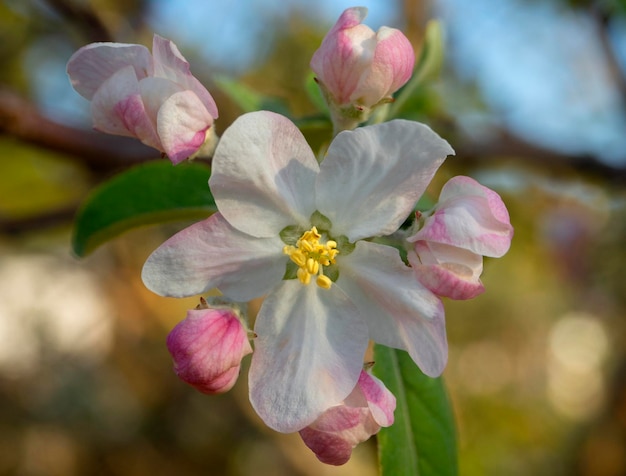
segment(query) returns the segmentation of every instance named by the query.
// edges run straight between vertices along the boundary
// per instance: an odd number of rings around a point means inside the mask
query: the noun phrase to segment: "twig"
[[[137,140],[124,137],[112,136],[92,131],[78,129],[59,124],[41,115],[38,110],[27,101],[8,89],[0,89],[0,132],[10,135],[29,143],[72,156],[93,170],[104,172],[142,162],[158,157],[158,152],[142,144]]]

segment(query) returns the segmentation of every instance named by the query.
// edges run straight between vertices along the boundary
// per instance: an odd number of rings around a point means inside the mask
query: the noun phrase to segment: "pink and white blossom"
[[[179,378],[204,393],[209,394],[224,393],[233,387],[238,377],[242,358],[246,355],[252,353],[247,331],[236,312],[227,308],[201,308],[188,311],[186,319],[177,324],[167,337],[167,347],[174,361],[174,369]]]
[[[348,461],[355,446],[368,439],[379,431],[381,427],[387,427],[393,424],[394,418],[393,414],[396,406],[396,399],[380,380],[361,370],[357,385],[344,401],[327,409],[312,424],[299,431],[300,435],[306,445],[315,453],[319,460],[326,464],[341,465]]]
[[[469,177],[458,176],[449,180],[442,189],[439,201],[431,215],[426,216],[421,227],[408,241],[414,243],[414,247],[408,258],[419,281],[438,295],[458,299],[470,299],[480,294],[485,290],[480,278],[483,267],[482,256],[501,257],[507,252],[510,246],[513,234],[508,212],[502,200],[498,194]]]
[[[391,101],[391,95],[407,82],[412,75],[415,59],[413,47],[404,34],[399,30],[383,26],[376,32],[361,23],[367,15],[367,7],[353,7],[344,11],[337,22],[325,37],[319,49],[314,53],[310,64],[324,90],[330,97],[333,104],[342,107],[349,105],[364,108],[371,108],[383,101]]]
[[[330,145],[323,163],[319,164],[301,132],[289,119],[274,113],[261,111],[242,115],[224,132],[213,159],[210,184],[219,212],[173,236],[156,250],[145,263],[142,278],[148,288],[161,295],[180,297],[199,294],[216,287],[228,298],[239,302],[266,295],[255,322],[255,347],[249,374],[251,404],[268,426],[282,432],[295,432],[313,423],[325,410],[345,400],[357,384],[369,339],[391,347],[405,349],[426,375],[438,376],[448,360],[443,306],[439,298],[415,280],[412,269],[404,264],[397,249],[365,239],[394,233],[409,215],[445,157],[454,152],[448,144],[425,125],[403,119],[339,133]]]
[[[155,34],[152,54],[145,46],[134,44],[112,43],[95,43],[84,46],[72,55],[67,65],[67,71],[72,85],[79,94],[91,101],[91,110],[94,128],[102,132],[137,138],[147,145],[167,154],[174,165],[195,154],[204,145],[213,122],[218,116],[216,104],[206,88],[191,74],[189,64],[173,42]]]

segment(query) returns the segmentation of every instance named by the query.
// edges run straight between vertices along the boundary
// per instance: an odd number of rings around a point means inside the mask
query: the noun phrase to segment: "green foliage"
[[[374,374],[381,379],[397,399],[394,424],[390,427],[381,429],[378,438],[380,463],[382,476],[454,476],[458,474],[455,421],[442,379],[425,376],[417,367],[406,352],[378,345],[375,348],[375,364],[373,368]]]
[[[208,167],[199,163],[186,163],[174,166],[169,161],[163,160],[139,165],[115,177],[96,188],[84,203],[76,216],[73,240],[73,250],[79,256],[85,256],[105,242],[128,230],[143,225],[159,223],[167,220],[200,219],[216,211],[215,203],[208,186],[210,171]]]
[[[428,82],[433,81],[438,78],[443,65],[445,48],[443,30],[441,25],[438,21],[432,20],[427,23],[425,34],[424,43],[411,80],[403,87],[393,103],[389,106],[389,118],[395,118],[408,100],[415,94],[418,89]]]
[[[311,101],[315,106],[317,110],[323,112],[328,115],[329,113],[328,107],[322,93],[320,88],[315,78],[315,75],[312,71],[307,77],[305,84],[305,90],[308,96]]]
[[[5,136],[0,141],[0,178],[0,217],[6,219],[19,219],[37,216],[57,210],[69,209],[75,206],[88,189],[88,177],[84,169],[69,160],[64,156],[45,149],[23,143]]]
[[[219,76],[213,79],[217,85],[244,113],[262,110],[267,110],[279,113],[287,116],[291,115],[285,102],[278,98],[264,95],[251,88],[242,82],[225,76]]]
[[[259,109],[262,103],[263,99],[262,95],[246,85],[240,82],[225,76],[216,76],[213,79],[222,92],[226,94],[243,112],[251,112]]]

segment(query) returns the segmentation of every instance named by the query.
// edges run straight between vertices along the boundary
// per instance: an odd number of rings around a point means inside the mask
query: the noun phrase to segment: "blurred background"
[[[218,134],[242,112],[215,83],[217,77],[235,78],[271,97],[295,118],[316,113],[305,91],[309,59],[334,21],[352,2],[288,0],[4,0],[0,2],[0,474],[38,476],[107,475],[125,476],[162,475],[376,475],[375,441],[358,446],[350,463],[340,468],[322,466],[295,435],[280,435],[265,428],[248,405],[245,376],[226,396],[205,397],[176,379],[164,342],[168,332],[197,301],[160,298],[145,289],[139,277],[143,261],[156,246],[187,223],[142,228],[123,235],[81,261],[72,255],[70,244],[72,220],[78,206],[94,186],[133,165],[159,156],[135,141],[92,133],[88,102],[73,91],[65,74],[65,64],[75,49],[94,41],[113,41],[151,45],[153,32],[174,40],[219,106]],[[450,358],[445,374],[458,424],[461,475],[473,476],[626,475],[626,5],[620,0],[381,0],[360,2],[371,11],[366,23],[375,29],[385,24],[403,29],[419,53],[428,19],[440,18],[446,34],[446,60],[440,77],[423,85],[402,110],[405,117],[426,122],[447,139],[458,153],[441,168],[430,191],[436,197],[443,183],[453,175],[467,174],[499,192],[508,206],[516,232],[511,250],[503,259],[486,261],[483,278],[487,293],[469,302],[446,302]]]

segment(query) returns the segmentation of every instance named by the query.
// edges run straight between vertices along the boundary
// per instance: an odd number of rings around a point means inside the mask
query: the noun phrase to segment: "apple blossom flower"
[[[202,299],[202,305],[195,309],[188,311],[186,319],[177,324],[167,337],[167,347],[174,360],[174,369],[179,378],[204,393],[209,394],[224,393],[233,387],[238,377],[242,358],[246,355],[252,353],[247,331],[236,312],[229,308],[209,308]]]
[[[326,464],[341,465],[348,461],[355,446],[377,433],[381,427],[387,427],[393,424],[394,418],[393,414],[396,406],[396,399],[380,380],[361,370],[358,382],[354,389],[343,402],[327,409],[311,424],[300,431],[300,435],[306,445],[315,453],[319,460]]]
[[[102,132],[137,138],[147,145],[167,154],[171,161],[176,164],[197,153],[206,142],[208,148],[215,137],[211,127],[218,114],[216,104],[207,90],[190,72],[189,64],[173,42],[154,34],[152,56],[145,46],[134,44],[110,43],[92,43],[81,48],[68,60],[67,71],[72,85],[79,94],[91,101],[91,110],[94,128]]]
[[[510,246],[513,234],[508,212],[502,200],[498,194],[469,177],[458,176],[449,180],[442,189],[438,203],[432,212],[423,216],[423,226],[407,240],[415,244],[413,250],[407,257],[415,272],[417,279],[425,286],[438,295],[458,299],[470,299],[480,294],[485,290],[480,278],[483,266],[482,256],[501,257],[507,252]]]
[[[454,150],[427,126],[412,121],[396,120],[341,133],[331,142],[324,160],[320,165],[301,132],[290,120],[273,112],[261,111],[241,115],[223,134],[213,159],[210,187],[219,211],[207,219],[182,230],[156,249],[145,263],[142,276],[147,287],[159,295],[178,297],[194,295],[216,288],[235,302],[266,295],[254,325],[257,336],[249,374],[251,404],[269,427],[282,432],[295,432],[313,423],[326,409],[341,402],[352,392],[358,380],[368,339],[407,351],[424,373],[434,377],[441,373],[448,357],[442,301],[414,278],[412,269],[404,264],[397,249],[365,239],[394,233],[409,215],[444,158]]]
[[[367,15],[367,7],[354,7],[346,9],[324,39],[320,47],[314,54],[310,63],[333,114],[337,120],[360,122],[366,120],[371,108],[392,100],[392,94],[407,82],[412,75],[415,59],[413,47],[404,34],[399,30],[383,26],[376,32],[361,23]]]

